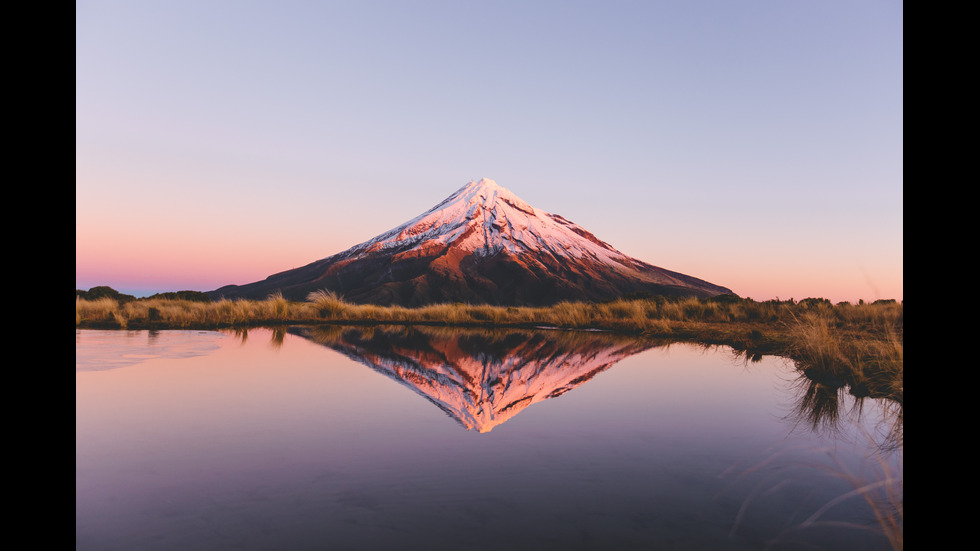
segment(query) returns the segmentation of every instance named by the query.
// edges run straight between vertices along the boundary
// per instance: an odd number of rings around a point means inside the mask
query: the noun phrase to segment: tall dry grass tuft
[[[268,296],[264,304],[266,317],[268,319],[285,321],[289,313],[289,301],[283,297],[282,292],[278,290]]]
[[[254,305],[252,301],[222,299],[211,304],[215,317],[233,326],[240,326],[249,324],[255,318]]]
[[[392,322],[394,317],[394,310],[388,307],[381,306],[370,304],[364,304],[362,305],[354,305],[351,309],[351,314],[356,320],[368,321],[376,323]]]
[[[448,324],[458,323],[460,321],[458,317],[458,310],[451,305],[445,304],[435,304],[421,307],[416,310],[417,315],[420,321],[443,321]]]
[[[869,504],[878,527],[893,550],[900,551],[904,550],[904,485],[903,468],[900,463],[893,468],[887,458],[879,454],[874,458],[878,464],[878,471],[869,482],[867,476],[856,475],[839,463],[834,474],[846,480],[853,486],[853,490],[840,495],[826,503],[808,517],[798,528],[804,528],[821,523],[821,516],[840,503],[850,499],[859,497]],[[859,529],[866,529],[865,525],[853,525]]]
[[[76,324],[85,322],[117,324],[122,327],[126,327],[127,320],[120,308],[119,302],[113,298],[105,297],[92,300],[82,299],[76,296]]]
[[[592,309],[587,304],[563,301],[547,309],[547,316],[549,322],[560,327],[573,328],[585,328],[590,326],[593,320]]]
[[[712,303],[707,303],[695,298],[689,298],[680,302],[679,305],[681,312],[681,319],[697,322],[709,321],[710,315],[716,306]]]
[[[862,495],[871,505],[879,525],[881,526],[893,549],[897,551],[902,551],[904,547],[904,483],[903,468],[901,464],[895,470],[882,460],[882,492],[878,493],[863,490]]]
[[[491,324],[497,323],[503,320],[504,314],[500,307],[488,305],[468,305],[463,308],[463,313],[469,322],[487,322]]]
[[[860,367],[845,349],[843,341],[840,337],[840,332],[836,330],[836,320],[826,314],[818,312],[806,312],[795,319],[796,323],[793,335],[793,340],[798,359],[809,367],[833,373]]]
[[[794,316],[791,324],[791,342],[789,354],[802,369],[811,371],[819,376],[832,376],[842,378],[853,388],[870,395],[895,399],[900,405],[903,401],[904,377],[903,322],[901,305],[871,305],[805,311]]]
[[[327,319],[343,319],[342,314],[349,309],[351,305],[343,300],[342,296],[331,290],[321,289],[308,294],[307,299],[314,307],[319,317]]]
[[[620,300],[605,304],[601,306],[602,317],[606,319],[641,319],[646,317],[642,305],[642,301],[631,301]]]

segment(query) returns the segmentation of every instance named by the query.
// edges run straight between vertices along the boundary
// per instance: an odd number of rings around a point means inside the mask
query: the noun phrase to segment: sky
[[[136,296],[247,283],[333,255],[421,214],[473,179],[491,178],[536,208],[571,219],[624,253],[652,264],[707,280],[755,300],[819,297],[838,302],[903,298],[903,4],[893,0],[828,0],[814,3],[774,0],[434,1],[76,0],[76,289],[105,285]]]

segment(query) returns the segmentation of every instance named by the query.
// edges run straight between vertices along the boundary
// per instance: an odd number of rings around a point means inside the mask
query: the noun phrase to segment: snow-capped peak
[[[471,205],[477,203],[481,204],[483,208],[493,209],[498,200],[531,214],[535,210],[509,190],[501,186],[491,179],[483,178],[479,180],[472,180],[458,190],[441,204],[430,211],[435,210],[448,203],[463,201]]]
[[[504,251],[514,254],[522,252],[547,253],[554,255],[603,262],[613,262],[617,269],[624,269],[625,256],[580,227],[562,217],[534,208],[511,191],[487,177],[468,183],[430,210],[403,224],[371,240],[354,247],[344,254],[359,256],[389,249],[404,249],[424,246],[428,250],[451,245],[459,250],[483,256],[493,255]]]
[[[472,180],[465,185],[459,189],[476,188],[502,188],[496,182],[496,181],[485,177],[478,180]]]

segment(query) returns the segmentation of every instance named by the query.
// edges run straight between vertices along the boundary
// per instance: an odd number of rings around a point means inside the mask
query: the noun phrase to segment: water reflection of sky
[[[207,331],[129,331],[107,330],[76,330],[76,371],[90,371],[111,369],[133,365],[157,358],[176,359],[208,354],[219,347],[218,341],[226,337],[222,333]]]
[[[794,528],[830,501],[854,488],[842,473],[869,475],[861,431],[848,431],[852,439],[797,430],[784,418],[793,401],[789,367],[775,357],[745,365],[725,350],[679,345],[652,349],[625,358],[562,395],[532,404],[486,434],[463,429],[443,410],[396,381],[326,346],[289,334],[277,345],[268,330],[251,330],[243,343],[241,336],[204,334],[191,348],[204,354],[160,355],[135,367],[109,370],[76,369],[76,536],[78,549],[202,549],[239,545],[242,549],[294,548],[535,548],[585,549],[701,545],[724,549],[755,549],[774,539],[855,548],[883,541],[867,529]],[[869,512],[858,497],[826,511],[819,520],[865,524]],[[76,333],[76,359],[93,357],[84,347],[103,345]],[[139,351],[145,342],[116,333]],[[868,424],[874,425],[875,408],[866,406]]]

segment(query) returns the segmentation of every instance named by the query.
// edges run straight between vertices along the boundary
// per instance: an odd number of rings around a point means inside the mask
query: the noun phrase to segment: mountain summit
[[[310,292],[322,289],[333,290],[354,303],[413,306],[442,302],[490,303],[504,305],[544,305],[566,300],[610,300],[632,291],[674,296],[709,296],[732,293],[727,288],[639,261],[627,256],[564,217],[536,209],[491,179],[473,180],[428,211],[383,234],[340,253],[250,284],[225,286],[208,293],[211,297],[263,299],[277,291],[292,300],[304,300]]]

